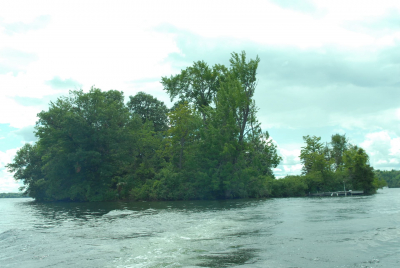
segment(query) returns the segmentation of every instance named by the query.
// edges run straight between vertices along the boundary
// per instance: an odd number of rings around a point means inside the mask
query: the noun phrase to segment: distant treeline
[[[24,193],[0,193],[0,198],[26,198],[29,196],[24,195],[22,194]]]
[[[290,176],[279,180],[274,177],[273,169],[277,167],[281,160],[277,153],[277,148],[267,132],[263,131],[258,120],[254,97],[257,81],[256,77],[259,59],[246,60],[246,53],[232,53],[229,67],[219,64],[210,67],[204,61],[199,61],[172,77],[162,77],[161,83],[172,100],[176,100],[172,108],[168,109],[163,102],[148,94],[141,92],[134,96],[125,105],[123,92],[112,90],[104,92],[94,87],[87,94],[82,91],[71,91],[69,95],[50,103],[49,110],[39,113],[35,131],[38,141],[34,144],[27,144],[18,151],[14,161],[7,166],[16,179],[24,183],[25,193],[39,201],[96,201],[125,199],[140,200],[221,199],[232,198],[261,197],[303,196],[316,191],[341,190],[344,182],[352,190],[363,190],[367,193],[374,193],[380,183],[374,179],[373,169],[368,163],[368,156],[362,148],[348,144],[345,135],[333,135],[331,143],[323,145],[319,137],[304,136],[306,146],[302,148],[300,158],[304,166],[303,176]]]
[[[386,181],[389,188],[400,188],[400,170],[396,170],[386,171],[376,170],[375,173],[377,177],[381,179]]]

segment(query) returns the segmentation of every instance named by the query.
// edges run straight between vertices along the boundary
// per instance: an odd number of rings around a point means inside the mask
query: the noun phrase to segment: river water
[[[400,267],[400,189],[384,189],[372,196],[305,198],[295,198],[212,201],[82,203],[36,203],[29,199],[0,199],[0,267],[308,267]]]

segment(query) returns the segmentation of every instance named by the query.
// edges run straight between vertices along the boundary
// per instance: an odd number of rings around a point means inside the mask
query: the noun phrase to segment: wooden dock
[[[337,191],[335,192],[327,192],[313,193],[311,194],[310,192],[309,196],[333,196],[331,197],[338,196],[347,196],[360,195],[364,194],[364,191]]]

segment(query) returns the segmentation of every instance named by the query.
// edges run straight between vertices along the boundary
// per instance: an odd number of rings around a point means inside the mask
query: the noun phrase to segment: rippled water
[[[400,267],[400,189],[385,189],[373,196],[347,197],[301,198],[213,201],[105,203],[61,203],[37,204],[28,199],[0,199],[0,267],[239,267]]]

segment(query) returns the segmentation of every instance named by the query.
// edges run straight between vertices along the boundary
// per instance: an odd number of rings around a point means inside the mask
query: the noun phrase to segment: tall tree
[[[191,66],[181,71],[181,73],[174,76],[166,77],[162,77],[161,82],[171,99],[171,101],[177,97],[181,100],[194,105],[194,108],[202,113],[204,124],[206,120],[206,113],[205,108],[209,106],[213,100],[221,82],[224,78],[227,71],[226,67],[222,65],[215,65],[209,68],[208,64],[203,61],[197,61]]]
[[[256,78],[258,65],[260,60],[257,55],[255,60],[246,61],[246,54],[243,50],[241,54],[233,52],[230,61],[230,75],[232,76],[240,82],[245,98],[243,98],[243,102],[239,109],[239,123],[240,121],[239,130],[239,142],[242,142],[245,135],[245,130],[249,127],[249,123],[250,119],[255,112],[255,106],[253,98],[254,94],[257,84],[257,80]]]
[[[307,174],[311,172],[313,169],[313,167],[320,166],[322,160],[325,160],[325,155],[324,157],[323,151],[324,147],[320,137],[306,135],[308,136],[303,136],[303,139],[306,144],[306,146],[302,147],[300,157],[301,162],[303,166],[302,170],[303,174]]]

